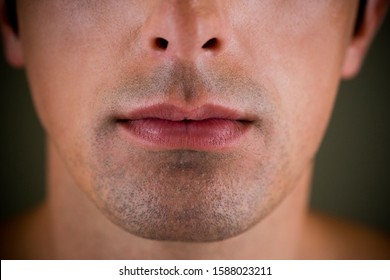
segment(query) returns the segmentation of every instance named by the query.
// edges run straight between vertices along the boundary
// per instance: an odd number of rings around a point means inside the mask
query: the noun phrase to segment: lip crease
[[[116,118],[117,122],[129,140],[147,148],[158,149],[182,149],[212,151],[228,149],[234,147],[248,132],[253,121],[251,117],[232,109],[217,105],[204,105],[195,109],[188,109],[168,104],[158,104],[150,106],[136,109],[120,116]]]

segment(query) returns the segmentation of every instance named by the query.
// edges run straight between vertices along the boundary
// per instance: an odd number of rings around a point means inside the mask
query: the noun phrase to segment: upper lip
[[[254,117],[248,114],[224,106],[212,104],[206,104],[199,107],[193,108],[178,107],[177,105],[165,104],[157,104],[145,107],[137,108],[118,117],[118,120],[123,121],[130,121],[146,119],[159,119],[173,121],[180,121],[189,120],[198,121],[210,119],[221,119],[248,122],[254,121]]]

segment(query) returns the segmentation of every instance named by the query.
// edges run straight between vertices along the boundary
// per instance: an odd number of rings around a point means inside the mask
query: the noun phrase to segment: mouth
[[[238,144],[248,133],[254,121],[254,118],[234,110],[225,107],[214,105],[205,105],[192,110],[167,104],[159,104],[151,106],[137,109],[116,118],[116,122],[128,140],[138,145],[151,149],[182,149],[208,151],[222,150],[232,148]]]

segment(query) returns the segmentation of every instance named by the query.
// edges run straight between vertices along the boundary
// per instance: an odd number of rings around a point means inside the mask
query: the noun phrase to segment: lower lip
[[[154,118],[147,118],[147,119],[120,121],[119,123],[126,133],[129,138],[137,143],[151,148],[166,149],[181,149],[204,150],[219,150],[233,147],[241,139],[247,134],[249,127],[249,123],[240,121],[224,119],[211,119],[192,121],[172,121]]]

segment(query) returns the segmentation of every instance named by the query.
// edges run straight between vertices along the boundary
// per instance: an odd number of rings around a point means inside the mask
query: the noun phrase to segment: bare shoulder
[[[344,220],[317,213],[310,213],[302,243],[303,252],[302,259],[390,259],[390,235],[373,229],[368,227],[349,222]]]
[[[2,259],[46,259],[48,256],[49,234],[48,221],[45,209],[45,205],[40,205],[40,206],[30,211],[5,222],[0,225],[0,253]]]

